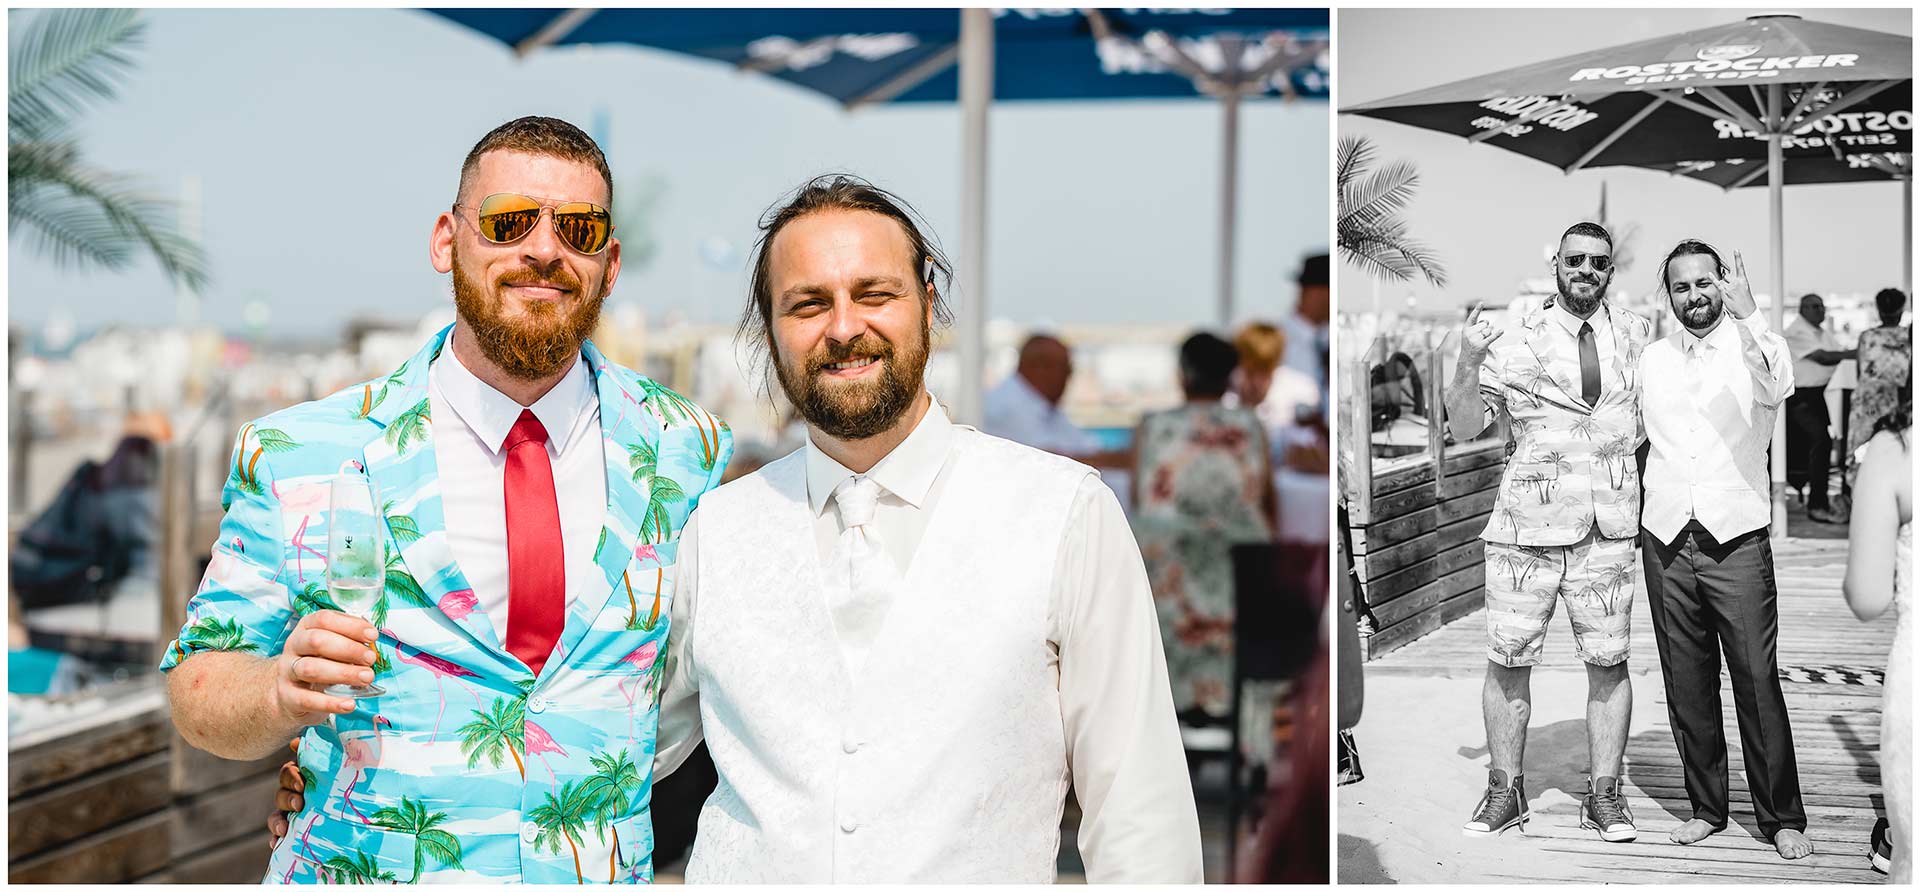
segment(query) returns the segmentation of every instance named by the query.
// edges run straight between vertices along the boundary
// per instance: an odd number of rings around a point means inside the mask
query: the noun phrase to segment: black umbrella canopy
[[[1344,111],[1488,142],[1568,170],[1619,165],[1672,170],[1678,163],[1766,157],[1767,85],[1783,86],[1783,114],[1793,126],[1782,144],[1787,159],[1826,158],[1845,166],[1845,156],[1911,152],[1912,137],[1911,84],[1912,43],[1909,37],[1782,16],[1758,16],[1739,22],[1577,54],[1350,107]]]
[[[1911,176],[1910,154],[1849,154],[1841,158],[1823,157],[1805,157],[1794,159],[1784,165],[1784,186],[1858,182],[1881,182],[1905,180]],[[1674,173],[1729,189],[1767,186],[1767,162],[1764,154],[1758,158],[1717,161],[1692,162],[1674,166]]]

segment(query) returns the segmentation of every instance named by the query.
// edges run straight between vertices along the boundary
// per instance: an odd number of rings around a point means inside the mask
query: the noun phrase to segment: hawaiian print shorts
[[[1624,662],[1629,656],[1630,615],[1635,591],[1635,538],[1611,539],[1599,537],[1595,529],[1582,542],[1566,546],[1532,546],[1486,543],[1486,598],[1489,638],[1488,659],[1509,667],[1539,665],[1545,636],[1557,600],[1565,600],[1580,659],[1592,665],[1609,666]]]

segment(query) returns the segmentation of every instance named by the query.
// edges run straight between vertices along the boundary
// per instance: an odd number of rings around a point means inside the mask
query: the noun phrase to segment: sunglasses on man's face
[[[1609,255],[1573,253],[1561,256],[1562,264],[1568,269],[1578,269],[1590,263],[1593,270],[1597,272],[1607,272],[1613,263]]]
[[[486,196],[477,207],[459,205],[476,211],[481,236],[493,244],[510,244],[527,236],[537,226],[542,214],[551,209],[556,234],[562,242],[578,252],[589,255],[599,254],[609,242],[613,227],[608,209],[589,202],[570,202],[549,206],[535,198],[516,193],[501,192]]]

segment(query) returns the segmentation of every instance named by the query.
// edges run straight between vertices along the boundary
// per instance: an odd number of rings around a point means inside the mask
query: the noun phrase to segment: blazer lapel
[[[583,356],[595,378],[606,467],[607,500],[604,525],[595,552],[595,561],[603,572],[604,594],[572,599],[555,659],[562,662],[580,642],[597,617],[616,597],[625,599],[627,587],[644,584],[626,576],[635,557],[649,555],[654,547],[642,534],[648,512],[648,488],[635,478],[645,476],[644,467],[657,465],[660,429],[654,414],[643,407],[648,393],[631,382],[626,381],[590,341],[583,343]]]
[[[1590,412],[1591,408],[1569,390],[1555,370],[1565,363],[1560,361],[1563,348],[1555,344],[1551,327],[1557,324],[1546,318],[1544,309],[1527,318],[1525,324],[1527,331],[1526,343],[1544,374],[1528,384],[1539,400],[1563,406],[1573,411]],[[1559,393],[1549,393],[1549,389]]]
[[[445,344],[452,326],[444,329],[378,388],[369,387],[360,413],[375,429],[363,448],[364,462],[386,513],[392,542],[400,557],[388,566],[388,591],[400,601],[439,612],[446,624],[464,631],[487,650],[505,654],[489,619],[476,607],[470,586],[454,560],[447,540],[439,478],[433,443],[428,386],[428,369]],[[427,643],[415,640],[416,647]]]

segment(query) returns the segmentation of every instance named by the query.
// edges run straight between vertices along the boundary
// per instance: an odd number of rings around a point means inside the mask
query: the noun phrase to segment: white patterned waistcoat
[[[827,603],[830,583],[818,555],[801,451],[707,494],[700,509],[699,560],[692,654],[700,695],[701,720],[720,781],[701,814],[688,882],[1052,882],[1069,773],[1055,665],[1050,661],[1049,608],[1057,552],[1075,493],[1092,470],[1068,460],[961,427],[957,429],[944,488],[864,669],[845,669]]]

